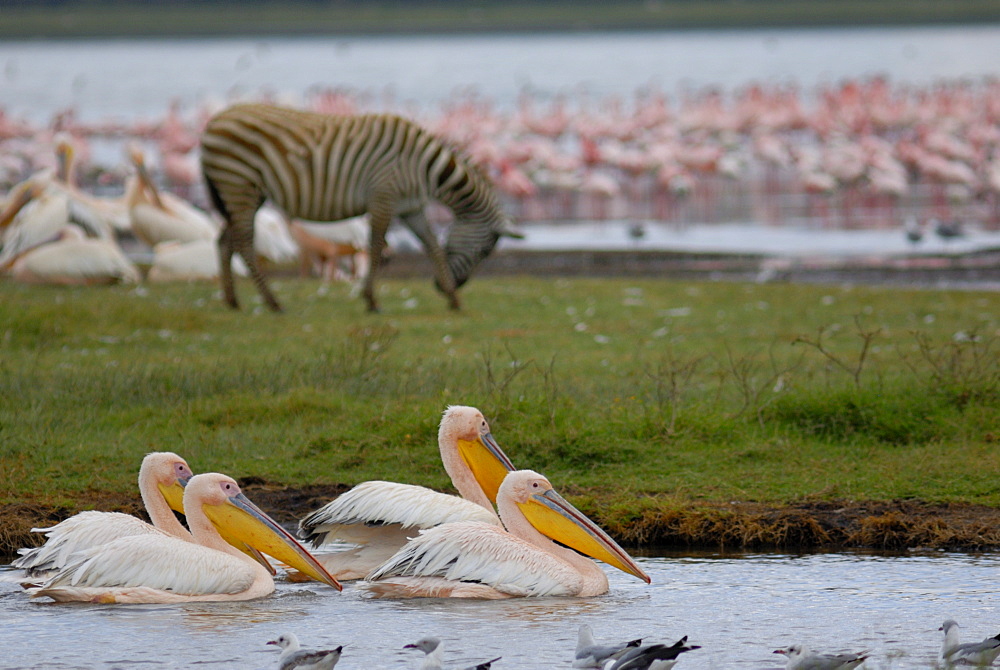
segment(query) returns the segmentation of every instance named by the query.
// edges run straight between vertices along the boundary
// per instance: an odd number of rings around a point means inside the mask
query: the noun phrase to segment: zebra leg
[[[217,242],[219,257],[220,279],[225,301],[232,309],[239,310],[239,303],[236,295],[232,271],[232,258],[234,251],[232,242],[233,228],[227,220]]]
[[[228,282],[231,287],[233,283],[230,264],[233,253],[238,253],[243,259],[249,271],[251,277],[258,291],[271,311],[276,312],[283,312],[282,308],[267,285],[266,280],[259,266],[253,243],[254,233],[253,219],[256,209],[233,216],[233,222],[225,229],[229,236],[226,243],[229,258],[220,258],[224,261],[223,272],[228,272]],[[231,305],[235,304],[235,292],[233,292]],[[220,250],[223,242],[220,237]]]
[[[386,246],[385,236],[391,219],[391,215],[388,210],[377,214],[374,208],[370,210],[370,237],[369,244],[370,250],[368,271],[364,279],[363,286],[361,292],[367,304],[367,309],[371,314],[379,311],[374,292],[374,279],[381,265],[383,253]]]
[[[460,310],[461,306],[458,299],[456,283],[447,262],[446,254],[438,242],[422,209],[399,215],[410,230],[419,238],[432,262],[435,274],[435,281],[438,289],[445,294],[451,310]]]

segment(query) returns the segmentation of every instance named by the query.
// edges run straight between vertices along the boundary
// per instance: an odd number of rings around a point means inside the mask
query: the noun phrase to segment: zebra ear
[[[509,220],[504,220],[496,230],[497,234],[502,237],[504,236],[516,239],[524,239],[526,236],[524,232],[519,229]]]

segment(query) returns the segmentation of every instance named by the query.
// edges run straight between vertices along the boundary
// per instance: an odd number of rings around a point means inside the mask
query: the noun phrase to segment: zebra
[[[362,290],[369,311],[379,311],[374,292],[374,279],[382,260],[386,232],[392,217],[399,217],[422,242],[434,266],[435,283],[453,309],[461,308],[456,291],[467,281],[475,267],[492,251],[500,236],[523,237],[502,209],[489,178],[455,149],[411,120],[392,114],[333,116],[266,104],[236,104],[211,117],[201,137],[201,164],[212,203],[225,220],[218,242],[221,280],[226,303],[239,310],[231,269],[232,255],[240,253],[256,286],[269,308],[276,312],[282,309],[267,285],[253,252],[253,221],[255,212],[267,198],[289,217],[318,221],[336,221],[368,212],[370,219],[370,268]],[[450,208],[456,217],[442,250],[422,210],[432,198]]]

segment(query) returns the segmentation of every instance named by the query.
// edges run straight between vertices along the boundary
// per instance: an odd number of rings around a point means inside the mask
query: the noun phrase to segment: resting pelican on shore
[[[36,577],[65,567],[74,552],[106,544],[121,537],[146,534],[164,534],[193,542],[190,532],[177,520],[172,509],[183,511],[182,502],[184,486],[193,474],[186,461],[176,454],[169,452],[152,452],[143,459],[138,478],[140,494],[152,525],[132,515],[116,512],[83,511],[49,528],[31,528],[32,532],[44,533],[47,538],[43,546],[19,550],[20,557],[11,563],[12,567],[24,569],[27,576]]]
[[[423,529],[458,521],[474,521],[501,527],[500,520],[493,508],[499,486],[513,466],[493,437],[482,413],[474,407],[451,406],[443,414],[438,433],[439,450],[445,468],[461,497],[440,493],[424,487],[381,481],[364,482],[299,521],[299,536],[319,549],[336,538],[359,546],[334,553],[319,554],[317,559],[340,580],[360,579],[385,561]]]
[[[294,538],[244,496],[234,479],[218,473],[194,475],[185,486],[183,504],[194,542],[157,534],[130,536],[76,554],[68,565],[40,585],[30,585],[28,592],[33,598],[46,596],[60,602],[81,601],[100,603],[173,603],[197,601],[241,601],[263,597],[275,591],[274,582],[268,570],[223,540],[214,524],[224,526],[256,549],[276,557],[295,552],[303,563],[312,563],[315,574],[324,575],[323,569]],[[325,582],[339,589],[339,583],[326,574]]]
[[[377,597],[396,598],[423,597],[459,597],[493,599],[532,596],[592,596],[606,593],[610,585],[602,569],[586,556],[597,558],[649,583],[649,578],[627,553],[593,522],[560,496],[543,476],[531,470],[509,472],[499,490],[497,502],[506,531],[491,525],[473,522],[450,523],[426,530],[368,576],[364,587]]]
[[[137,237],[151,247],[163,242],[171,241],[188,242],[196,240],[215,240],[219,232],[218,228],[207,214],[197,209],[184,200],[168,192],[160,192],[155,185],[146,168],[144,156],[138,147],[132,147],[129,152],[137,171],[138,187],[133,189],[129,195],[129,215],[132,230]]]
[[[127,258],[114,240],[87,237],[82,229],[71,224],[63,227],[55,238],[25,250],[10,262],[10,275],[15,280],[23,283],[74,286],[79,285],[97,285],[119,283],[139,283],[141,275],[133,263]]]

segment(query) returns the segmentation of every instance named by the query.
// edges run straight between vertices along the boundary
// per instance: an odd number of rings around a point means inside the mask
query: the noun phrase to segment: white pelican
[[[282,651],[279,661],[279,670],[332,670],[339,660],[344,646],[339,646],[334,649],[326,650],[316,650],[302,649],[296,635],[292,633],[284,633],[274,640],[267,642],[268,645],[277,645]]]
[[[234,479],[218,473],[194,475],[185,486],[183,504],[194,542],[157,534],[130,536],[77,553],[68,565],[39,586],[33,584],[27,589],[31,597],[48,597],[60,602],[81,601],[100,603],[172,603],[196,601],[241,601],[263,597],[273,592],[275,587],[270,571],[225,541],[216,529],[216,525],[224,526],[249,545],[286,562],[289,554],[297,554],[300,563],[312,563],[314,575],[325,575],[325,582],[339,589],[340,585],[285,531],[244,496]]]
[[[39,547],[19,550],[20,557],[12,562],[12,566],[24,569],[27,575],[35,577],[64,567],[73,553],[85,549],[106,544],[118,538],[133,535],[161,533],[191,541],[191,534],[176,518],[172,509],[182,510],[183,487],[194,474],[184,459],[172,452],[152,452],[143,459],[138,478],[141,496],[152,525],[132,515],[116,512],[83,511],[49,528],[33,528],[32,532],[44,533],[47,538],[45,544]]]
[[[36,284],[77,285],[109,284],[118,282],[137,283],[141,278],[139,271],[112,239],[87,238],[82,229],[75,225],[64,225],[55,240],[42,243],[21,252],[10,264],[10,275],[17,281]]]
[[[219,264],[218,249],[214,240],[177,241],[161,242],[153,247],[153,261],[146,278],[150,282],[157,283],[177,281],[207,281],[216,280],[219,276]],[[249,273],[242,259],[234,259],[233,270],[237,276],[245,276]]]
[[[500,520],[493,508],[499,486],[507,472],[515,469],[491,434],[489,426],[481,412],[473,407],[451,406],[443,414],[438,433],[439,449],[444,466],[461,497],[440,493],[423,487],[383,481],[364,482],[299,521],[299,536],[318,548],[335,539],[359,545],[353,549],[317,555],[318,560],[340,580],[361,579],[418,534],[419,530],[450,522],[468,520],[500,526]]]
[[[416,597],[461,597],[493,599],[530,596],[592,596],[606,593],[609,585],[606,575],[595,562],[577,552],[596,558],[648,582],[649,578],[627,553],[593,522],[556,493],[547,479],[534,471],[522,470],[508,473],[496,496],[500,514],[507,531],[478,522],[455,522],[426,530],[368,576],[365,587],[377,597],[401,598]]]
[[[130,221],[132,230],[137,237],[151,247],[166,241],[188,242],[195,240],[215,240],[219,232],[218,228],[207,214],[197,209],[182,199],[167,192],[161,193],[156,187],[148,173],[143,155],[137,147],[131,147],[130,154],[137,170],[139,186],[131,191],[128,204]]]

